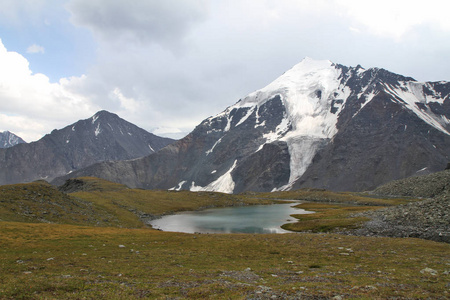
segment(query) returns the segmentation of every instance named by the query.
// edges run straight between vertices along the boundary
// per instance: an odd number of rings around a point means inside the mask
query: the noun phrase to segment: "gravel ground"
[[[363,227],[354,231],[350,232],[351,234],[369,236],[407,237],[413,237],[427,239],[442,242],[450,243],[449,213],[450,209],[450,198],[445,199],[427,199],[422,201],[383,209],[359,214],[361,216],[369,217],[371,220],[363,225]]]
[[[392,182],[377,188],[373,193],[377,195],[392,196],[405,196],[421,198],[424,196],[425,200],[363,213],[357,215],[369,217],[372,220],[364,224],[362,228],[347,233],[359,235],[372,236],[405,237],[414,237],[432,240],[442,242],[450,243],[450,169],[440,172],[424,176],[409,178]]]

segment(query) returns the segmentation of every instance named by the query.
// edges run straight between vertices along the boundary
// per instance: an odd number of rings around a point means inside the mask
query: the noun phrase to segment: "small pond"
[[[289,216],[293,214],[303,214],[314,213],[293,207],[299,203],[293,203],[266,205],[259,205],[219,208],[208,209],[203,211],[187,212],[165,216],[159,219],[149,222],[154,228],[166,231],[192,233],[286,233],[291,231],[284,230],[279,226],[291,222],[295,222],[296,218]]]

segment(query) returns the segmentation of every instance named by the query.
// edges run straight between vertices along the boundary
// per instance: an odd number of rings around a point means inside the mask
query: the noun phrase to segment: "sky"
[[[29,142],[36,141],[46,134],[92,116],[99,110],[107,110],[140,127],[161,136],[180,138],[194,129],[202,120],[219,113],[248,94],[265,86],[306,57],[352,66],[361,65],[365,68],[378,67],[422,81],[450,81],[450,0],[383,0],[371,1],[349,0],[79,0],[0,0],[0,131],[9,130]]]

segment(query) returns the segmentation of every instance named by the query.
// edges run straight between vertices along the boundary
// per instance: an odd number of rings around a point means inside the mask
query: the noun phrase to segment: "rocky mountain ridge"
[[[174,141],[173,140],[156,136],[122,119],[115,114],[104,111],[100,111],[89,119],[81,120],[62,129],[54,130],[36,142],[21,144],[5,149],[0,149],[0,184],[7,184],[33,181],[40,179],[50,180],[98,162],[109,160],[122,160],[139,158],[155,152]]]
[[[186,137],[154,154],[134,161],[97,164],[60,179],[59,184],[69,177],[94,176],[126,184],[131,187],[202,191],[218,191],[228,193],[236,193],[249,190],[258,191],[285,190],[304,187],[321,188],[338,191],[357,191],[370,190],[386,182],[419,174],[431,173],[442,170],[450,159],[450,82],[418,82],[413,79],[378,68],[347,67],[327,61],[317,61],[307,58],[263,89],[253,92],[219,114],[203,121]]]

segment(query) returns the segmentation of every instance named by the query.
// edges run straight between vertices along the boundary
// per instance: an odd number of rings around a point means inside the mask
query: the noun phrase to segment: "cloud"
[[[0,22],[6,22],[14,24],[21,24],[25,20],[33,23],[38,22],[41,13],[43,9],[48,1],[44,0],[19,0],[21,1],[13,0],[2,0],[1,4],[2,8],[0,11]]]
[[[136,113],[140,110],[144,109],[143,104],[140,102],[132,98],[128,98],[123,95],[119,88],[115,88],[112,92],[112,98],[116,98],[118,99],[120,103],[120,107],[127,112],[135,114]]]
[[[394,1],[390,0],[367,1],[353,0],[336,0],[341,7],[342,13],[350,17],[356,23],[365,27],[370,32],[377,35],[389,37],[399,40],[412,30],[420,26],[428,25],[443,31],[450,31],[450,19],[447,14],[450,8],[450,2],[447,0],[432,0],[425,2],[418,0],[398,0]]]
[[[35,44],[32,45],[28,47],[26,52],[32,54],[39,53],[44,54],[45,52],[44,46],[43,48],[42,46]]]
[[[450,40],[448,19],[444,18],[447,6],[446,1],[430,0],[430,5],[418,6],[416,1],[385,1],[374,2],[345,0],[235,0],[213,1],[189,0],[155,0],[137,1],[115,0],[66,0],[63,8],[60,0],[36,0],[36,5],[25,8],[24,1],[5,0],[7,10],[0,11],[0,22],[13,29],[11,37],[3,39],[13,49],[24,49],[33,42],[46,46],[46,55],[28,55],[28,60],[16,52],[0,51],[0,57],[9,56],[1,62],[0,83],[7,88],[0,90],[0,130],[13,130],[8,124],[37,136],[90,116],[100,109],[108,110],[147,130],[163,135],[189,132],[204,119],[220,112],[254,90],[262,88],[306,56],[318,59],[327,59],[349,66],[380,67],[421,80],[437,80],[450,79],[449,67]],[[10,26],[3,14],[23,22],[18,26]],[[29,70],[45,70],[46,75],[34,73]],[[68,30],[72,35],[64,31],[50,31],[56,27]],[[63,70],[60,76],[53,75],[53,70]],[[73,74],[86,74],[78,77],[69,77]],[[31,124],[43,124],[34,128]],[[14,44],[10,40],[23,42]]]
[[[1,114],[0,123],[0,131],[8,130],[18,134],[27,141],[33,141],[54,129],[63,127],[80,119],[85,118],[95,113],[99,108],[84,96],[70,91],[72,80],[76,81],[83,80],[83,77],[77,78],[63,78],[57,83],[50,83],[49,78],[43,74],[33,74],[29,67],[29,63],[25,57],[15,52],[8,51],[0,40],[0,82],[2,88],[0,90],[0,110]]]
[[[73,0],[66,5],[72,15],[71,19],[74,24],[91,29],[95,36],[104,41],[111,43],[123,43],[124,41],[130,43],[157,43],[163,45],[177,45],[184,37],[191,27],[195,24],[205,19],[208,9],[207,1],[201,0],[166,0],[162,1],[158,0],[134,1],[110,0]]]

